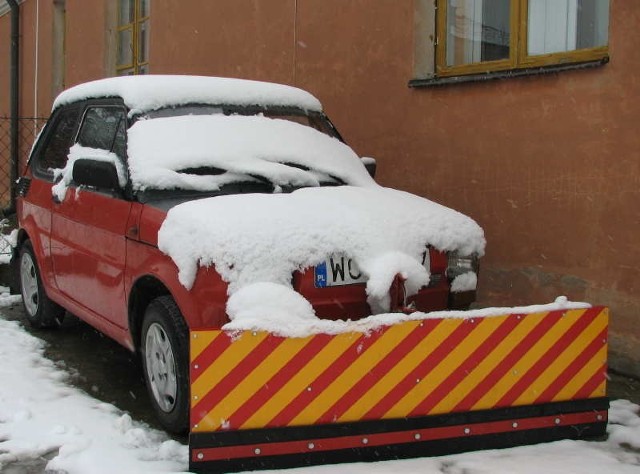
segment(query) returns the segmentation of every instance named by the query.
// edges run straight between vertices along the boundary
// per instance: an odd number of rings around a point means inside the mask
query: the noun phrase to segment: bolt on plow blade
[[[264,332],[191,331],[190,471],[195,472],[226,472],[358,461],[370,461],[439,455],[479,449],[508,447],[567,438],[576,439],[602,436],[606,429],[608,402],[606,395],[606,361],[608,316],[606,308],[594,308],[472,318],[424,319],[383,326],[365,333],[319,334],[304,338],[287,338]]]

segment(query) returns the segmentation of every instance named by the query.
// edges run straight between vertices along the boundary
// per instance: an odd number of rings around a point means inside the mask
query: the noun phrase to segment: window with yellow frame
[[[116,69],[118,75],[144,74],[148,72],[149,34],[149,18],[150,0],[118,0],[118,17],[117,40]]]
[[[609,0],[437,0],[436,75],[444,77],[517,69],[587,62],[605,59],[608,55]]]

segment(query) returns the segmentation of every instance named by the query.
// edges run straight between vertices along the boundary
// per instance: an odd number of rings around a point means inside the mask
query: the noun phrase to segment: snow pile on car
[[[280,119],[272,119],[261,116],[219,115],[158,118],[138,121],[129,129],[128,148],[130,176],[134,189],[143,190],[147,188],[166,189],[216,190],[222,185],[237,181],[257,181],[257,177],[277,185],[308,186],[318,186],[321,180],[331,180],[332,176],[348,184],[363,186],[371,186],[375,184],[353,150],[343,143],[308,126]],[[214,167],[229,171],[223,174],[199,175],[185,170]]]
[[[303,306],[311,304],[300,295],[284,286],[270,283],[256,283],[243,288],[230,296],[227,308],[231,321],[223,326],[224,331],[266,331],[284,337],[303,338],[318,334],[335,335],[350,332],[369,333],[385,326],[390,326],[408,321],[434,319],[475,319],[514,314],[522,315],[545,312],[584,309],[592,307],[589,303],[569,301],[565,296],[558,297],[553,303],[516,307],[494,307],[471,310],[447,310],[441,311],[405,313],[386,313],[378,314],[354,321],[318,319],[311,311],[303,311]]]
[[[271,83],[237,79],[198,76],[160,75],[141,75],[110,78],[80,84],[61,93],[56,99],[53,105],[53,110],[63,105],[91,98],[122,97],[126,106],[134,113],[155,110],[160,108],[187,104],[238,105],[272,105],[298,107],[307,110],[322,111],[321,103],[310,93],[294,87]]]
[[[229,286],[230,300],[227,308],[232,319],[240,317],[256,320],[273,318],[275,313],[273,305],[277,304],[293,319],[304,321],[315,317],[312,308],[301,303],[300,296],[290,287],[293,271],[311,268],[331,255],[342,254],[352,258],[368,278],[366,289],[370,306],[378,313],[389,310],[388,290],[397,273],[406,278],[405,287],[410,295],[429,282],[429,274],[421,263],[421,256],[428,244],[442,251],[457,251],[464,255],[484,253],[485,241],[483,231],[472,218],[420,197],[374,184],[368,187],[343,186],[339,187],[305,188],[286,194],[262,194],[222,196],[184,203],[171,209],[158,234],[159,249],[170,256],[178,266],[180,282],[188,288],[193,284],[198,266],[214,266]],[[262,282],[280,286],[268,304],[264,300],[269,299]]]

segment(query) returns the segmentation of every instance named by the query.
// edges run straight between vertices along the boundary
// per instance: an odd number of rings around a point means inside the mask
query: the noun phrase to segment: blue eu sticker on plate
[[[322,263],[315,266],[315,287],[319,288],[323,288],[327,286],[327,268],[326,261]]]

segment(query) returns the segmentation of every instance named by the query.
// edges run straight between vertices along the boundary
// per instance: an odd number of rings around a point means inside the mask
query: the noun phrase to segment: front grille
[[[429,288],[437,286],[442,280],[444,276],[443,274],[431,274],[429,284],[428,286]]]

